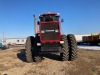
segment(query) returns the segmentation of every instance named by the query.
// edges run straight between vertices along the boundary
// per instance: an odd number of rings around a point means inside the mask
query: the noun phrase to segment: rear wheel
[[[69,59],[69,52],[67,39],[66,35],[62,35],[62,41],[64,41],[64,44],[62,44],[62,53],[60,53],[61,59],[64,61]]]
[[[72,34],[68,34],[67,36],[69,48],[69,60],[74,60],[77,56],[77,51],[78,53],[77,47],[77,43],[74,35]]]

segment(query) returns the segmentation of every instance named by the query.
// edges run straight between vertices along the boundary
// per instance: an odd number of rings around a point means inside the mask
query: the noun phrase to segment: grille
[[[43,47],[42,46],[41,51],[57,51],[61,50],[61,47]]]
[[[43,23],[45,24],[41,24],[41,33],[42,31],[41,36],[42,40],[59,40],[59,28],[58,23]],[[57,32],[55,31],[58,30]]]

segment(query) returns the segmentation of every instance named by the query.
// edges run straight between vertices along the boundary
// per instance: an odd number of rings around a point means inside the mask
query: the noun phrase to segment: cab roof
[[[40,15],[40,16],[51,15],[58,15],[59,13],[50,12],[46,12],[46,13]]]

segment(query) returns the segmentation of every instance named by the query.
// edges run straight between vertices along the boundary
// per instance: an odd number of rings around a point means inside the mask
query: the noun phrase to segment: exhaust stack
[[[36,17],[35,16],[34,14],[34,31],[36,35],[38,32],[38,21]]]

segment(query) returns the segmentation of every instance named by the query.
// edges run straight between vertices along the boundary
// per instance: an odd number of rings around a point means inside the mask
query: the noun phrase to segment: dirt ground
[[[4,50],[0,51],[0,75],[100,75],[100,51],[96,51],[88,50],[78,49],[78,56],[76,60],[72,61],[60,61],[59,56],[55,54],[48,54],[44,55],[44,60],[42,62],[34,63],[36,62],[28,63],[26,62],[25,58],[25,54],[24,50],[25,51],[24,47],[18,47],[8,50]]]

